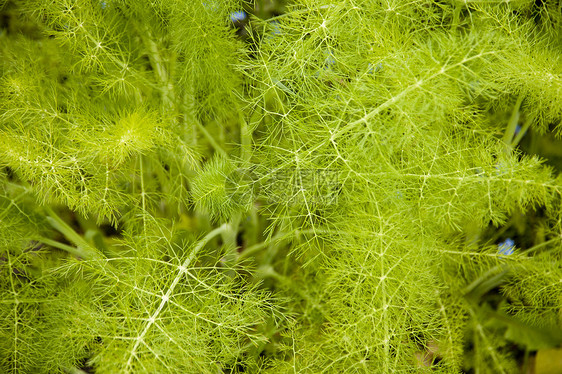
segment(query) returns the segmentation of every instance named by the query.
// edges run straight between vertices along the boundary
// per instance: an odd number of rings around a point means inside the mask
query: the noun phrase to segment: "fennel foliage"
[[[275,16],[265,17],[267,2],[160,0],[15,0],[0,2],[0,9],[9,21],[0,34],[0,371],[10,373],[215,373],[378,373],[440,372],[517,373],[522,365],[519,353],[560,346],[562,326],[562,177],[556,166],[556,139],[539,147],[537,141],[562,135],[562,5],[559,1],[357,0],[298,0],[285,5]],[[498,242],[517,231],[524,240]]]

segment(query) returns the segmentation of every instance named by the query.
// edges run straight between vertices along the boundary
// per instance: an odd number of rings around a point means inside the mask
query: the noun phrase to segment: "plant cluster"
[[[11,373],[242,373],[518,373],[534,352],[562,344],[562,145],[562,2],[555,0],[412,0],[298,0],[291,3],[171,0],[0,0],[3,23],[0,32],[0,371]]]

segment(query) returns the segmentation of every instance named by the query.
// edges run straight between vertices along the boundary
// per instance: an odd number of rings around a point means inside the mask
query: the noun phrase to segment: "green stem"
[[[197,127],[203,134],[207,139],[216,152],[223,156],[227,157],[228,156],[226,151],[220,146],[214,138],[201,123],[199,120],[195,120],[195,125],[196,123]]]
[[[246,248],[239,254],[237,258],[237,262],[241,262],[244,258],[248,257],[266,247],[272,243],[269,241],[264,241],[262,242],[261,242]]]
[[[530,248],[523,252],[524,254],[528,255],[533,252],[534,252],[543,247],[547,246],[552,243],[556,241],[558,241],[562,240],[558,237],[556,237],[536,245]],[[544,253],[548,252],[552,250],[559,249],[559,247],[555,247],[547,251],[543,252]]]
[[[237,257],[237,263],[252,255],[264,248],[272,244],[276,244],[286,240],[293,240],[294,237],[303,234],[316,234],[319,232],[328,232],[323,230],[318,230],[308,229],[306,230],[297,230],[293,233],[296,235],[288,235],[284,232],[276,235],[271,238],[259,243],[253,245],[244,249]]]
[[[163,107],[164,110],[171,110],[174,108],[175,98],[174,87],[170,79],[164,60],[161,56],[158,46],[153,39],[151,33],[147,26],[142,26],[141,29],[140,34],[148,50],[149,58],[160,83],[160,89],[162,93]]]
[[[514,107],[505,132],[503,138],[504,143],[509,147],[507,148],[512,148],[514,139],[514,136],[519,119],[520,113],[520,107],[523,100],[523,96],[524,95],[520,94]]]
[[[196,117],[196,110],[195,99],[193,91],[193,80],[189,78],[188,88],[184,95],[183,100],[183,113],[182,117],[186,137],[191,129],[191,136],[190,143],[193,148],[196,149],[198,145],[198,126],[192,126],[191,124],[198,121]]]
[[[238,232],[238,228],[242,217],[240,213],[235,213],[227,225],[227,229],[222,232],[222,236],[224,244],[229,247],[234,248],[236,247],[236,237]]]
[[[55,247],[65,250],[82,258],[89,260],[102,258],[102,256],[97,249],[92,246],[79,234],[75,231],[49,207],[45,205],[44,209],[48,212],[47,220],[54,228],[63,234],[66,238],[78,247],[74,249],[73,247],[63,245],[61,242]],[[46,244],[52,245],[57,242],[52,241],[50,244],[42,240],[39,240]]]
[[[215,229],[208,233],[205,237],[198,241],[194,248],[186,260],[182,264],[182,268],[187,268],[192,262],[195,257],[202,248],[212,239],[216,236],[223,233],[229,229],[229,224],[224,224],[219,227]]]
[[[242,112],[239,108],[238,111],[241,123],[240,126],[240,131],[241,153],[241,158],[244,163],[249,163],[251,156],[251,152],[252,134]]]
[[[195,127],[192,126],[192,145],[197,146],[197,128],[209,142],[215,151],[222,156],[228,157],[227,153],[203,125],[196,116],[195,111],[195,102],[193,90],[190,88],[185,94],[185,98],[180,104],[180,110],[185,114],[184,116],[186,123],[186,128],[190,121],[191,122],[195,123]]]
[[[52,247],[54,248],[58,248],[78,257],[84,258],[87,254],[83,251],[78,248],[64,244],[54,240],[42,237],[38,237],[34,239],[42,243]]]
[[[456,31],[460,22],[461,5],[459,4],[454,5],[453,18],[451,25],[451,31]]]
[[[527,120],[512,142],[512,147],[513,147],[517,146],[529,128],[534,119],[534,116],[530,116]]]
[[[237,259],[237,248],[238,248],[236,240],[241,219],[242,218],[240,213],[238,213],[233,215],[233,216],[229,223],[225,224],[225,229],[221,232],[221,236],[224,244],[227,250],[223,260],[225,264],[229,267],[235,264]],[[228,275],[232,277],[235,275],[233,271],[228,271]]]
[[[478,301],[480,297],[495,287],[499,286],[503,282],[509,271],[509,268],[504,264],[498,265],[490,269],[475,280],[469,285],[462,290],[462,295],[469,300],[474,301]]]

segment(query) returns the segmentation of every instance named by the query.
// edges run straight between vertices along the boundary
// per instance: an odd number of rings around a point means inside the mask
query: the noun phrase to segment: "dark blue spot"
[[[514,241],[510,238],[508,238],[502,242],[498,244],[498,253],[505,255],[510,255],[514,253],[515,245]]]
[[[242,11],[237,11],[230,14],[230,19],[233,23],[240,22],[246,20],[247,16],[246,12]]]
[[[383,70],[383,66],[380,62],[375,66],[369,62],[367,72],[369,74],[373,74]]]

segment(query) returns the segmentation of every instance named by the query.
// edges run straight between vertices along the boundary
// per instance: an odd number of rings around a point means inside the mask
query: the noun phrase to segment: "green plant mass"
[[[0,373],[526,373],[543,365],[541,357],[562,345],[562,5],[559,0],[298,0],[294,1],[176,0],[0,0]]]

